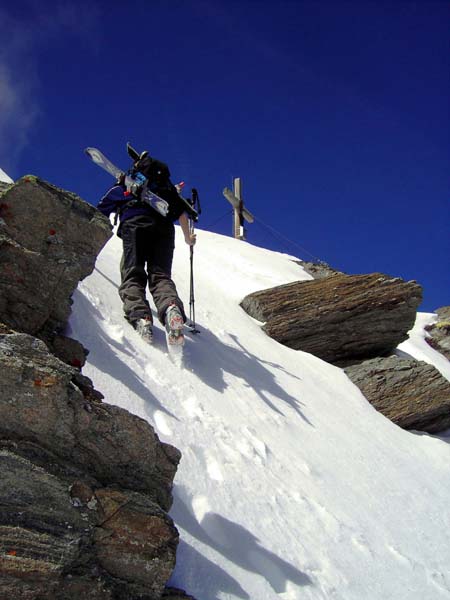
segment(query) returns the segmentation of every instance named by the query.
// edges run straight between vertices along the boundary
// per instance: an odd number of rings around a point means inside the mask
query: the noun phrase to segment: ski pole
[[[190,324],[191,332],[196,334],[201,332],[196,328],[195,317],[195,305],[194,282],[194,271],[193,267],[194,257],[194,248],[192,244],[190,247],[190,299],[189,303],[190,309]],[[191,202],[193,209],[197,203],[198,209],[198,215],[201,212],[197,190],[194,187],[192,190],[192,198]],[[191,217],[189,220],[189,226],[190,234],[193,235],[194,233],[194,221]]]

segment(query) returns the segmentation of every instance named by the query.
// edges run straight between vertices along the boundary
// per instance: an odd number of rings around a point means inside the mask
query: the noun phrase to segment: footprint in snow
[[[219,463],[211,456],[206,456],[206,465],[208,474],[211,479],[217,482],[222,482],[224,479]]]
[[[420,569],[424,570],[429,581],[433,585],[441,592],[446,592],[448,597],[450,598],[450,575],[438,571],[430,570],[425,566],[408,557],[403,554],[395,547],[389,544],[386,547],[398,561],[398,562],[403,564],[413,571]]]
[[[104,327],[105,332],[107,333],[110,338],[118,343],[122,343],[124,336],[124,331],[122,327],[118,325],[116,325],[111,322],[106,321]]]
[[[355,535],[352,535],[350,539],[355,548],[356,548],[361,552],[368,555],[373,556],[373,553],[367,541],[363,535],[359,534]]]
[[[241,438],[240,443],[243,450],[244,455],[250,458],[254,457],[255,455],[259,457],[264,464],[268,457],[270,451],[266,445],[253,430],[245,426],[241,428],[241,432],[245,439]]]
[[[166,416],[160,411],[156,410],[153,415],[154,422],[158,432],[166,436],[172,436],[172,431],[168,425]]]
[[[441,591],[450,592],[450,575],[442,573],[443,572],[433,571],[432,572],[426,571],[429,577],[434,586],[438,588]]]
[[[147,363],[145,366],[145,371],[147,375],[147,376],[151,378],[153,382],[163,387],[167,385],[167,380],[161,376],[161,372],[157,369],[151,364]]]
[[[183,404],[187,414],[191,418],[195,418],[199,419],[204,417],[205,411],[202,405],[195,396],[189,396],[184,400]]]
[[[202,495],[197,495],[192,498],[191,504],[193,512],[198,523],[202,523],[201,522],[206,514],[211,511],[211,508],[207,497]]]

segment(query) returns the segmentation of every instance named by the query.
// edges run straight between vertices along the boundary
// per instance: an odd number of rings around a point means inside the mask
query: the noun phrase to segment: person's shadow
[[[198,600],[220,600],[224,594],[244,600],[252,600],[250,596],[235,579],[220,567],[209,560],[184,540],[180,540],[177,549],[177,564],[180,568],[176,567],[167,585],[189,590],[191,593],[195,593]]]
[[[133,370],[114,353],[114,348],[130,356],[135,356],[133,349],[126,341],[117,342],[105,332],[101,325],[103,318],[99,310],[77,289],[72,296],[77,305],[77,312],[72,314],[70,322],[76,326],[76,315],[90,315],[90,325],[82,342],[90,348],[88,361],[100,371],[109,375],[121,383],[151,406],[155,410],[159,410],[176,419],[176,415],[172,414],[150,391],[147,384],[139,378]],[[104,399],[108,402],[108,398]]]
[[[175,486],[174,493],[174,503],[171,510],[171,515],[177,525],[199,541],[209,546],[229,560],[243,569],[264,577],[276,593],[282,593],[286,591],[287,582],[291,582],[298,586],[305,586],[313,583],[309,576],[261,545],[258,539],[244,527],[229,520],[214,512],[207,512],[199,523],[192,510],[189,506],[191,502],[187,493],[181,486]],[[250,597],[245,593],[237,597],[244,598]],[[197,565],[191,564],[190,569],[196,569]]]
[[[248,351],[243,345],[236,334],[228,334],[234,345],[226,344],[210,331],[200,325],[198,329],[202,332],[196,336],[188,334],[190,340],[186,345],[184,359],[185,367],[191,371],[208,386],[222,393],[226,390],[227,386],[224,376],[225,371],[246,382],[248,388],[252,390],[273,410],[279,414],[283,414],[282,410],[272,402],[271,396],[277,398],[290,406],[310,425],[312,424],[303,413],[301,409],[302,404],[299,399],[290,395],[277,383],[275,371],[281,371],[290,377],[301,382],[301,378],[287,371],[283,366],[273,362],[266,361]]]

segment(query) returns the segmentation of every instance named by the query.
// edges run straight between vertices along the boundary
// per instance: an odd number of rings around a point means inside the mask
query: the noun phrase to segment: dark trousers
[[[150,216],[140,215],[126,220],[120,227],[120,236],[123,242],[123,253],[120,267],[121,273],[121,284],[119,290],[119,294],[122,300],[125,318],[131,322],[142,317],[151,317],[151,310],[146,297],[146,285],[148,285],[156,307],[160,321],[164,324],[164,316],[169,305],[176,304],[180,309],[185,320],[186,318],[183,306],[171,277],[175,232],[173,224],[169,222],[159,223]]]

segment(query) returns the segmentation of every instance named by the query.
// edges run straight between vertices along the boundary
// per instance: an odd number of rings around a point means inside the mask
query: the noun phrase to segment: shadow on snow
[[[176,524],[187,532],[193,537],[219,553],[231,562],[245,570],[259,575],[266,579],[276,593],[282,593],[286,591],[287,582],[291,582],[299,587],[313,584],[310,577],[275,554],[262,546],[254,535],[242,526],[231,521],[214,512],[207,512],[199,523],[190,507],[192,503],[186,490],[180,486],[174,486],[174,503],[171,510],[171,514]],[[225,589],[205,589],[205,581],[202,577],[204,556],[200,559],[195,553],[190,556],[189,570],[193,575],[193,581],[201,582],[202,593],[215,593],[226,591]],[[222,580],[219,576],[217,582],[208,581],[209,586],[222,585]],[[240,598],[250,598],[246,592],[241,591],[240,595],[232,592]],[[182,583],[186,586],[185,578]],[[224,583],[229,586],[229,581]],[[188,568],[181,562],[184,568]]]
[[[134,371],[121,360],[114,352],[114,348],[132,357],[136,354],[126,342],[117,342],[103,330],[100,324],[104,319],[100,311],[77,289],[74,294],[74,300],[77,305],[77,314],[90,317],[88,332],[82,343],[92,348],[89,354],[89,363],[96,367],[100,371],[109,375],[114,379],[118,381],[143,400],[151,405],[153,409],[161,411],[170,416],[177,419],[148,389],[148,385],[139,378]],[[77,316],[72,313],[71,322],[76,325]],[[81,325],[76,327],[81,330]],[[108,402],[108,398],[104,399]]]
[[[208,386],[222,393],[228,388],[223,374],[228,373],[246,382],[247,387],[252,390],[273,410],[279,414],[283,414],[279,407],[275,405],[270,396],[275,397],[286,403],[296,411],[302,419],[310,425],[312,424],[303,413],[301,409],[302,403],[296,398],[287,393],[276,381],[276,376],[272,370],[280,370],[301,382],[301,378],[289,372],[277,363],[265,361],[248,351],[234,334],[228,334],[236,346],[232,346],[223,342],[209,330],[200,326],[201,332],[198,336],[189,336],[189,341],[186,345],[184,355],[184,367],[191,371]]]

